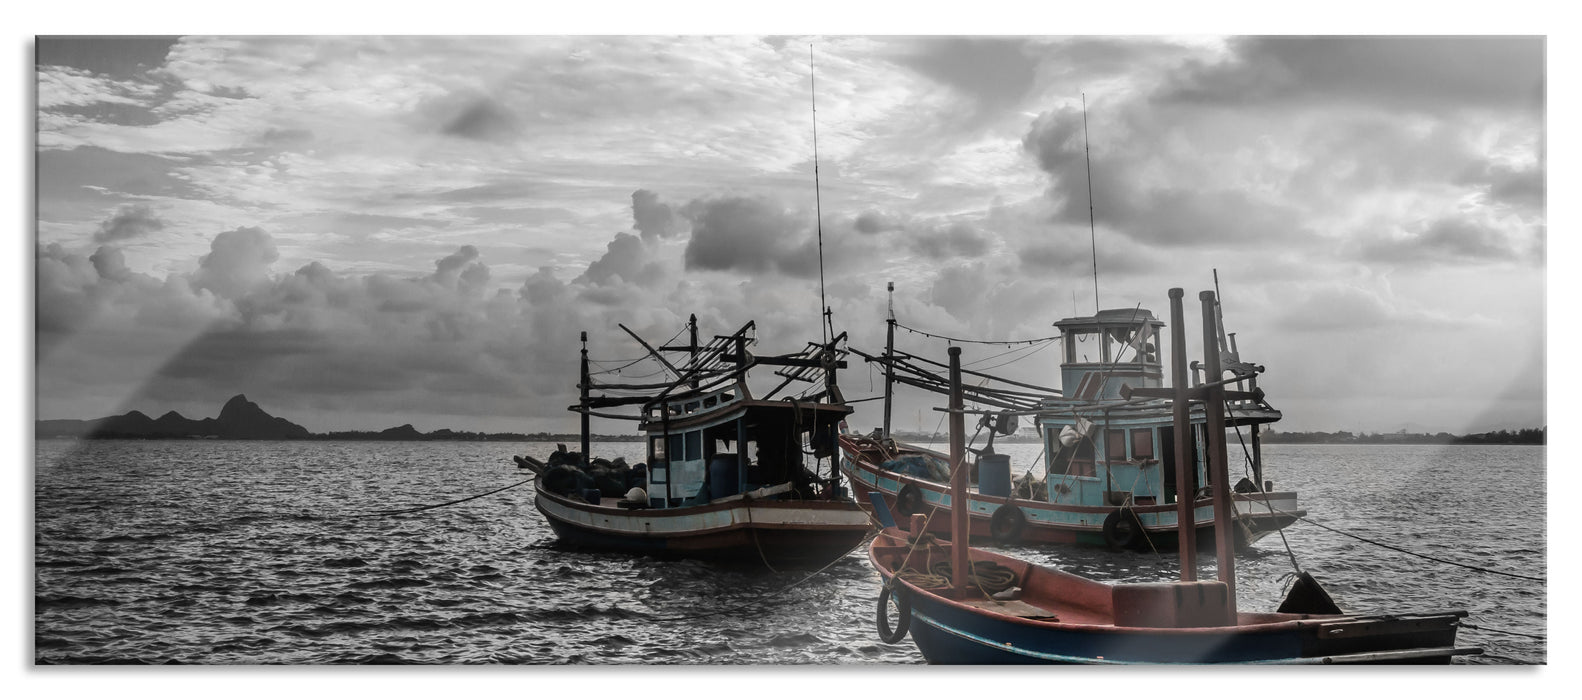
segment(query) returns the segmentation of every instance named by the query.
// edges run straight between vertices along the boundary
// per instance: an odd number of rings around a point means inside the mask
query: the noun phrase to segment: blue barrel
[[[979,493],[985,495],[1001,497],[1008,497],[1011,493],[1010,459],[1009,455],[992,454],[981,456],[978,463]]]
[[[733,495],[739,492],[739,482],[738,459],[736,454],[726,453],[715,454],[709,464],[709,496],[711,500]]]

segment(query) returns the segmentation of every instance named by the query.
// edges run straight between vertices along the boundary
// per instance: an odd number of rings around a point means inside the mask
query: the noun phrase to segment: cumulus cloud
[[[760,272],[788,267],[797,268],[806,261],[793,261],[793,253],[801,239],[806,237],[807,224],[795,218],[783,206],[763,198],[734,196],[690,202],[683,210],[693,223],[692,233],[685,250],[684,259],[687,269],[752,272]]]
[[[661,202],[657,193],[644,189],[640,189],[632,193],[632,202],[635,228],[645,241],[670,238],[684,230],[684,222],[669,205]]]
[[[221,297],[235,299],[267,281],[270,267],[279,257],[272,237],[259,227],[242,227],[218,234],[211,244],[211,252],[200,259],[198,268],[192,279],[194,288],[206,289]]]
[[[163,229],[166,224],[146,205],[126,205],[119,208],[113,216],[100,224],[93,237],[93,241],[101,243],[123,241],[144,236]]]

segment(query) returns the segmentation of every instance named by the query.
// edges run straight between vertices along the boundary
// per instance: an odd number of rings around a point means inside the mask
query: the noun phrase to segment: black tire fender
[[[888,644],[895,644],[903,640],[909,631],[911,616],[910,594],[907,588],[891,580],[883,585],[879,593],[876,617],[876,624],[880,639]],[[897,622],[893,630],[890,626],[888,616],[888,605],[893,594],[898,610]]]
[[[1019,541],[1026,522],[1026,517],[1022,510],[1012,503],[1005,503],[995,510],[990,520],[990,535],[994,542],[1001,544],[1013,544]]]
[[[1134,511],[1129,508],[1118,508],[1110,513],[1106,518],[1103,525],[1103,534],[1106,545],[1113,549],[1134,549],[1139,547],[1146,537],[1140,520]]]
[[[921,491],[916,485],[908,483],[902,485],[895,497],[895,513],[901,518],[907,518],[922,511],[922,498]]]

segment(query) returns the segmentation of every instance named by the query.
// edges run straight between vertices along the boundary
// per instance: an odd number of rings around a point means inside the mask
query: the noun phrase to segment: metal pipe
[[[964,422],[960,362],[961,347],[950,347],[948,351],[950,366],[950,382],[951,390],[949,404],[951,475],[951,514],[952,572],[951,583],[956,599],[965,599],[969,573],[969,509],[967,505],[967,494],[968,470],[965,465]]]
[[[1225,430],[1223,385],[1206,386],[1205,406],[1206,422],[1205,428],[1215,519],[1216,550],[1218,579],[1227,585],[1229,624],[1236,624],[1236,603],[1233,510],[1228,479],[1228,459]],[[1214,292],[1200,292],[1203,312],[1203,330],[1206,376],[1211,382],[1221,377],[1220,353],[1218,347],[1218,315]]]
[[[1180,581],[1197,581],[1195,522],[1195,491],[1192,487],[1192,477],[1196,467],[1191,462],[1191,451],[1190,406],[1187,400],[1188,384],[1183,302],[1184,289],[1172,287],[1169,291],[1171,322],[1173,327],[1171,348],[1172,384],[1175,394],[1172,402],[1173,416],[1173,441],[1177,506],[1177,522],[1180,569]]]

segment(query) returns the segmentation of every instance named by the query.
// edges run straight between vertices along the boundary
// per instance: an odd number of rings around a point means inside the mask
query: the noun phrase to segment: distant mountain
[[[154,420],[139,411],[93,420],[42,420],[35,423],[35,439],[63,438],[134,439],[189,439],[204,438],[227,439],[396,441],[455,441],[570,442],[580,438],[574,434],[481,433],[440,429],[424,434],[409,423],[381,431],[351,431],[316,434],[283,418],[272,416],[241,394],[226,401],[217,418],[189,419],[172,410]],[[645,439],[638,435],[595,435],[589,436],[592,441],[639,441]]]
[[[272,416],[241,394],[226,402],[217,418],[188,419],[173,411],[166,413],[156,420],[136,410],[121,415],[92,420],[49,420],[36,422],[35,434],[37,438],[68,437],[91,438],[132,438],[155,439],[189,438],[248,439],[305,439],[313,436],[307,429],[282,418]]]

